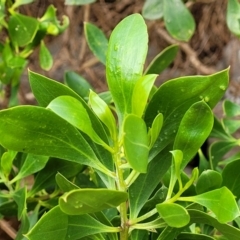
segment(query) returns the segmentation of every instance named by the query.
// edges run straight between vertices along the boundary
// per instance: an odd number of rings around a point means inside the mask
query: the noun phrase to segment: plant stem
[[[135,219],[133,219],[130,221],[130,225],[132,225],[142,221],[152,216],[157,213],[157,209],[155,208],[145,214]]]

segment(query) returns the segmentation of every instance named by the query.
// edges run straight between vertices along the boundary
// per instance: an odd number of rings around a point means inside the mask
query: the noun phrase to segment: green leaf
[[[220,173],[213,170],[208,169],[208,170],[203,171],[198,180],[196,184],[196,190],[197,194],[199,194],[213,190],[221,187],[222,183],[222,176]]]
[[[175,58],[177,54],[179,48],[178,45],[174,44],[176,45],[171,45],[168,47],[167,47],[154,58],[151,62],[148,67],[145,71],[145,74],[159,74],[169,66]]]
[[[156,206],[157,209],[160,215],[168,225],[172,227],[179,228],[186,226],[189,222],[190,221],[190,217],[187,210],[183,207],[180,205],[173,203],[168,203],[164,202],[166,203],[161,203],[157,205]]]
[[[130,239],[131,240],[144,240],[148,239],[148,231],[144,230],[134,230],[131,232]]]
[[[69,87],[81,97],[85,99],[88,98],[90,89],[92,89],[92,87],[88,81],[86,80],[81,76],[75,72],[73,71],[66,71],[64,76],[64,80],[65,84]]]
[[[122,122],[125,115],[132,112],[132,96],[133,90],[138,79],[142,76],[143,66],[146,57],[147,51],[147,47],[148,37],[146,25],[140,14],[134,14],[127,17],[119,23],[113,31],[110,38],[109,43],[107,54],[106,67],[106,73],[108,85],[112,95],[117,111],[119,117],[120,127]]]
[[[160,112],[154,119],[151,127],[149,130],[148,134],[150,135],[150,143],[149,148],[151,149],[156,141],[159,135],[163,125],[163,116]]]
[[[240,120],[225,119],[225,117],[222,121],[224,125],[225,129],[227,133],[232,134],[236,132],[240,127]]]
[[[195,30],[195,24],[193,16],[191,14],[187,8],[182,1],[183,0],[163,0],[164,4],[164,9],[163,14],[165,25],[168,31],[171,35],[173,37],[178,40],[183,41],[188,41],[192,36]]]
[[[236,103],[232,102],[228,100],[224,100],[223,104],[223,108],[224,112],[227,117],[232,117],[239,116],[240,114],[240,105]],[[240,28],[239,29],[240,31]]]
[[[187,110],[195,103],[202,99],[206,101],[212,109],[222,97],[227,86],[228,82],[228,70],[223,71],[209,76],[196,76],[182,77],[168,81],[160,86],[156,93],[154,94],[149,103],[145,115],[145,119],[147,126],[151,126],[154,119],[159,113],[162,113],[164,118],[163,127],[159,136],[154,146],[151,150],[150,155],[150,159],[157,155],[161,150],[174,140],[177,131],[182,118]]]
[[[188,109],[183,117],[179,127],[177,133],[174,143],[174,149],[180,149],[183,153],[183,158],[182,162],[181,169],[184,169],[187,164],[194,156],[205,141],[209,135],[212,129],[214,121],[213,114],[209,106],[205,102],[201,101],[194,104]]]
[[[46,70],[50,70],[53,64],[53,59],[51,54],[45,45],[44,41],[41,41],[40,47],[39,54],[40,65],[42,69]]]
[[[62,212],[58,206],[49,211],[48,213],[44,214],[38,222],[30,231],[26,236],[29,240],[40,240],[44,239],[59,240],[76,240],[84,238],[87,236],[99,233],[110,232],[119,232],[119,229],[115,227],[111,227],[103,224],[98,221],[89,215],[85,214],[80,216],[69,216]]]
[[[132,97],[132,113],[140,117],[142,117],[144,111],[149,97],[149,95],[156,79],[157,75],[153,74],[149,75],[146,75],[141,78],[137,81],[135,86],[133,90]]]
[[[66,178],[72,178],[76,176],[77,174],[83,170],[83,166],[80,164],[73,162],[66,161],[54,158],[51,158],[48,162],[44,169],[43,169],[36,174],[34,181],[34,183],[30,191],[29,190],[29,195],[33,195],[40,191],[44,189],[51,188],[55,188],[56,186],[56,180],[55,178],[56,174],[60,173],[62,175]]]
[[[12,169],[12,165],[13,161],[15,158],[17,154],[17,153],[18,152],[9,150],[6,152],[4,152],[1,158],[1,170],[4,174],[4,175],[8,177]]]
[[[92,123],[87,111],[82,103],[75,98],[70,96],[60,96],[53,100],[53,101],[46,107],[50,109],[59,116],[71,124],[79,129],[86,134],[95,142],[101,145],[110,151],[113,151],[97,134],[93,129],[92,127]]]
[[[79,187],[78,186],[74,184],[61,174],[59,173],[57,173],[55,178],[56,180],[56,182],[61,190],[64,192],[67,192],[75,189],[79,189]]]
[[[12,6],[11,5],[11,9],[13,9],[13,10],[17,8],[22,5],[28,4],[33,2],[35,0],[16,0]]]
[[[105,125],[108,129],[113,139],[116,140],[117,136],[116,121],[113,115],[113,114],[108,106],[97,94],[90,90],[89,101],[90,106],[95,113],[98,117]]]
[[[96,2],[96,0],[65,0],[65,5],[84,5]]]
[[[219,138],[225,140],[233,139],[232,138],[232,136],[228,133],[225,131],[222,121],[220,122],[215,116],[214,119],[214,124],[210,137]]]
[[[238,36],[240,36],[240,24],[239,20],[240,10],[240,5],[238,1],[239,0],[230,0],[228,1],[227,10],[227,14],[226,19],[227,25],[231,32]]]
[[[59,117],[54,113],[44,108],[31,106],[21,106],[6,110],[0,112],[0,133],[1,137],[0,142],[6,148],[21,152],[25,152],[35,154],[55,157],[91,166],[104,172],[111,175],[110,171],[105,166],[101,164],[91,148],[84,138],[82,136],[78,130],[64,120]]]
[[[118,206],[123,202],[127,200],[128,196],[129,195],[125,192],[118,191],[114,190],[104,189],[93,189],[89,188],[89,189],[85,188],[87,189],[81,189],[73,190],[70,192],[65,194],[59,199],[59,203],[61,210],[67,214],[72,215],[79,215],[88,213],[92,213],[104,210],[110,208],[114,208]]]
[[[31,43],[37,32],[39,25],[38,21],[34,18],[30,17],[17,13],[13,12],[9,19],[8,26],[10,27],[8,28],[10,37],[12,41],[16,44],[21,47],[25,46],[30,43]]]
[[[225,223],[229,222],[233,220],[240,215],[239,209],[237,204],[233,195],[229,189],[225,187],[222,187],[222,188],[210,191],[199,195],[188,197],[181,197],[177,200],[185,201],[189,201],[197,203],[202,205],[206,207],[214,213],[217,219],[220,223]]]
[[[230,189],[232,192],[237,198],[238,200],[240,197],[240,174],[239,170],[240,164],[240,160],[237,160],[232,162],[228,164],[227,164],[223,170],[222,175],[223,181],[223,185]]]
[[[148,139],[147,130],[144,120],[139,117],[135,115],[131,114],[126,117],[123,128],[124,130],[124,137],[123,142],[125,154],[128,162],[134,170],[139,171],[137,172],[145,173],[147,172],[148,158],[149,149],[148,144]]]
[[[106,63],[106,54],[108,46],[108,41],[106,37],[102,31],[99,28],[92,24],[88,23],[84,23],[84,30],[87,42],[89,47],[95,56],[105,65]]]
[[[143,17],[149,20],[153,20],[162,18],[163,16],[163,1],[155,0],[146,0],[144,4],[142,9],[142,13]]]
[[[18,174],[11,180],[11,184],[12,183],[19,180],[23,178],[39,171],[44,168],[49,158],[48,156],[44,156],[38,155],[28,154],[23,164],[19,170]]]
[[[18,209],[18,215],[17,213],[18,220],[20,220],[22,216],[27,209],[26,203],[27,193],[27,189],[28,188],[24,187],[20,189],[15,192],[14,191],[13,198],[16,203],[17,203]]]
[[[215,240],[215,238],[208,236],[204,234],[188,233],[182,233],[178,235],[177,240]]]
[[[240,233],[240,229],[234,228],[233,226],[226,224],[219,223],[216,219],[208,214],[205,213],[197,210],[188,210],[189,214],[191,218],[190,223],[201,223],[209,225],[214,227],[227,238],[233,240],[239,240]]]

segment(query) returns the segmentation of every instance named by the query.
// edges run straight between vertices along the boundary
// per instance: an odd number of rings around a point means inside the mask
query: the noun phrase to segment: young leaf
[[[89,100],[89,102],[90,106],[95,113],[101,121],[105,124],[109,131],[113,139],[116,140],[117,135],[116,122],[116,121],[110,109],[106,103],[95,93],[92,91],[90,91]]]
[[[232,102],[226,99],[227,100],[224,100],[223,104],[223,108],[224,112],[227,117],[232,117],[239,116],[240,114],[240,108],[239,104]],[[240,31],[240,26],[239,29]]]
[[[24,187],[20,189],[15,192],[14,193],[13,198],[16,203],[17,203],[18,209],[18,213],[17,215],[19,221],[26,210],[27,208],[26,202],[27,194],[27,189],[28,188]]]
[[[39,54],[40,65],[42,69],[46,70],[50,70],[53,64],[53,59],[51,54],[45,45],[44,41],[41,41],[40,47]]]
[[[240,36],[240,30],[239,19],[240,9],[240,5],[238,1],[239,0],[230,0],[228,1],[227,10],[227,14],[226,19],[227,25],[231,32],[235,34],[236,36]]]
[[[29,154],[28,154],[23,164],[19,170],[18,174],[11,180],[11,184],[12,183],[19,180],[23,178],[39,171],[44,168],[49,158],[48,156],[37,155]]]
[[[177,54],[179,48],[178,45],[170,45],[170,46],[166,48],[155,57],[151,62],[145,71],[145,74],[159,74],[169,66],[175,58]]]
[[[124,132],[124,137],[123,141],[124,149],[126,156],[127,160],[134,170],[139,171],[137,172],[145,173],[147,172],[148,158],[149,149],[148,144],[148,138],[146,126],[144,120],[139,117],[135,115],[132,114],[127,116],[124,122],[123,130]]]
[[[162,113],[164,118],[163,127],[154,147],[151,150],[150,155],[150,159],[157,155],[160,151],[173,141],[180,123],[184,114],[191,106],[191,105],[200,100],[204,99],[212,109],[222,97],[227,86],[228,82],[228,70],[223,71],[209,76],[195,76],[183,77],[176,79],[171,80],[161,85],[157,91],[153,96],[150,101],[147,107],[145,115],[145,119],[147,126],[151,126],[154,119],[159,113]]]
[[[135,86],[133,90],[132,97],[132,113],[140,117],[142,117],[144,111],[149,97],[150,92],[154,84],[157,75],[153,74],[149,75],[146,75],[141,78],[137,81]]]
[[[100,162],[89,145],[77,129],[54,113],[44,108],[32,106],[20,106],[6,110],[0,112],[0,133],[1,137],[0,142],[6,148],[21,152],[25,152],[40,155],[51,156],[91,166],[104,172],[111,175],[110,171],[102,164]]]
[[[208,170],[202,172],[202,173],[198,179],[198,180],[196,184],[196,190],[197,194],[199,194],[213,190],[221,187],[222,183],[222,177],[220,173],[213,170],[208,169]]]
[[[182,170],[197,152],[209,135],[212,129],[214,120],[212,112],[210,108],[205,102],[201,101],[194,104],[189,108],[183,117],[178,130],[174,143],[174,149],[180,149],[183,153],[183,159],[181,168]]]
[[[105,209],[112,208],[119,206],[122,202],[126,201],[129,195],[125,192],[118,191],[114,190],[104,189],[98,189],[84,188],[86,189],[81,189],[73,190],[70,192],[65,194],[59,199],[59,203],[61,210],[67,214],[72,215],[79,215],[88,213],[92,213],[101,211]]]
[[[106,37],[102,31],[99,28],[92,24],[88,23],[84,23],[84,30],[87,42],[89,47],[96,57],[105,65],[106,63],[106,54],[108,46],[108,41]]]
[[[189,223],[190,219],[190,217],[187,210],[183,207],[180,205],[173,203],[168,203],[164,202],[164,203],[157,204],[156,207],[160,215],[164,220],[170,227],[180,228],[185,226]]]
[[[1,170],[4,174],[4,175],[8,177],[12,169],[12,163],[15,158],[17,154],[17,153],[18,152],[9,150],[6,152],[4,152],[1,158]]]
[[[120,127],[122,122],[125,115],[132,112],[132,96],[133,90],[138,79],[142,76],[143,66],[146,57],[147,51],[147,47],[148,37],[146,25],[140,14],[134,14],[127,17],[118,24],[113,31],[110,38],[109,43],[107,54],[106,65],[106,73],[108,85],[112,95],[117,111],[119,117]]]
[[[38,29],[39,25],[38,21],[34,18],[30,17],[14,12],[13,12],[9,19],[8,26],[9,34],[12,41],[16,44],[21,47],[25,46],[31,42],[35,36]]]
[[[240,197],[240,174],[239,170],[240,164],[240,160],[236,160],[226,165],[226,166],[223,170],[222,175],[223,181],[223,185],[229,188],[232,192],[237,198],[238,200]]]
[[[143,6],[142,10],[142,14],[145,19],[152,20],[159,19],[163,17],[163,1],[155,0],[146,0]]]
[[[206,207],[214,213],[217,219],[220,223],[225,223],[229,222],[233,220],[240,215],[239,209],[237,204],[233,195],[229,189],[225,187],[222,187],[222,188],[210,191],[199,195],[188,197],[181,197],[177,200],[185,201],[189,201],[197,203],[202,205]]]
[[[163,14],[165,25],[168,31],[171,35],[173,37],[181,41],[188,41],[192,36],[195,30],[195,24],[193,16],[191,14],[187,8],[182,1],[183,0],[163,0],[164,4],[164,9]]]
[[[81,102],[74,98],[70,96],[60,96],[53,100],[53,101],[46,107],[50,109],[59,116],[71,124],[79,129],[86,134],[95,142],[112,151],[110,147],[101,139],[93,129],[91,120],[84,106]]]
[[[156,141],[159,135],[162,128],[163,122],[163,116],[160,112],[154,119],[151,127],[149,130],[150,140],[151,138],[149,148],[151,149]]]
[[[92,89],[92,87],[88,81],[86,80],[81,76],[75,72],[71,71],[66,71],[64,76],[64,80],[65,84],[78,94],[81,97],[85,99],[88,98],[90,89]]]

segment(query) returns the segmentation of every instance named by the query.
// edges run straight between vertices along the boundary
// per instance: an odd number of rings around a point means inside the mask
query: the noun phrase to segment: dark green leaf
[[[139,171],[137,172],[145,173],[147,172],[148,158],[149,149],[148,144],[148,140],[147,129],[145,123],[142,118],[139,117],[135,115],[132,114],[127,116],[124,122],[124,128],[123,126],[124,136],[123,142],[125,154],[128,162],[134,170]]]
[[[9,34],[12,41],[16,44],[21,47],[26,45],[32,42],[33,38],[34,38],[39,26],[39,25],[38,21],[34,18],[27,16],[14,12],[13,12],[11,17],[9,19],[9,23],[8,21],[9,26],[8,31],[9,29]]]
[[[144,18],[151,20],[159,19],[163,17],[163,1],[155,0],[146,0],[143,6],[142,10],[142,14]]]
[[[183,233],[179,234],[176,240],[215,240],[215,238],[208,236],[204,234],[188,233]]]
[[[64,192],[66,192],[76,189],[80,188],[79,187],[75,185],[75,184],[70,181],[60,173],[58,172],[56,175],[55,180],[56,178],[56,182],[61,190]]]
[[[53,64],[53,59],[51,54],[45,45],[43,41],[42,40],[40,46],[39,55],[40,65],[42,69],[46,70],[50,70]]]
[[[134,230],[132,232],[131,231],[130,240],[144,240],[148,239],[149,235],[148,236],[148,231],[144,230]]]
[[[40,155],[50,156],[59,158],[88,165],[106,173],[111,174],[109,170],[105,166],[101,164],[89,145],[77,129],[59,117],[54,113],[44,108],[32,106],[20,106],[0,112],[0,134],[2,137],[0,140],[1,144],[8,149],[11,149],[15,151],[24,152]]]
[[[66,71],[64,77],[65,84],[66,84],[81,97],[85,99],[88,98],[90,88],[91,90],[92,88],[92,87],[88,81],[86,80],[81,76],[75,72],[71,71]]]
[[[169,66],[175,58],[177,54],[179,48],[178,45],[170,45],[170,46],[166,48],[155,57],[149,65],[147,69],[145,70],[145,74],[159,74]]]
[[[89,47],[96,57],[104,64],[106,64],[106,54],[108,46],[108,41],[106,37],[102,31],[99,28],[92,24],[88,23],[84,23],[84,30],[87,42]]]
[[[198,179],[197,183],[196,184],[196,190],[197,194],[199,194],[213,190],[221,187],[222,183],[222,176],[220,173],[213,170],[208,169],[208,170],[202,172],[202,173]]]
[[[132,95],[134,87],[138,79],[142,76],[143,66],[146,57],[147,51],[147,45],[148,37],[146,25],[140,14],[134,14],[127,17],[119,23],[113,31],[110,38],[109,43],[107,54],[106,67],[106,73],[108,85],[112,95],[117,111],[119,118],[120,126],[122,122],[125,115],[132,112]]]
[[[72,190],[71,192],[67,193],[61,197],[60,196],[59,203],[61,210],[67,214],[72,215],[79,215],[88,213],[92,213],[104,210],[110,208],[114,208],[118,206],[123,202],[127,200],[128,196],[129,195],[125,192],[118,191],[114,190],[104,189],[94,189],[88,188],[90,189],[82,189]]]
[[[192,36],[195,30],[195,24],[193,16],[191,14],[187,8],[182,1],[183,0],[163,0],[164,4],[164,9],[163,14],[165,25],[168,31],[171,35],[173,37],[181,41],[188,41]]]

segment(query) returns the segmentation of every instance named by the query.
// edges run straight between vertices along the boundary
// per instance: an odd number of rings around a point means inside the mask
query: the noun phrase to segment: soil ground
[[[88,48],[84,35],[83,26],[83,22],[90,22],[101,28],[108,37],[115,25],[125,17],[133,13],[141,12],[144,0],[118,0],[114,1],[100,0],[93,4],[84,6],[65,6],[63,0],[37,0],[33,3],[20,8],[22,13],[40,18],[50,3],[57,7],[59,19],[64,15],[68,16],[70,20],[70,26],[62,35],[55,37],[47,37],[46,43],[54,58],[54,64],[51,70],[47,72],[40,69],[38,59],[38,48],[32,55],[29,62],[29,67],[31,70],[42,74],[58,81],[63,81],[64,72],[68,70],[74,70],[88,80],[99,93],[107,89],[104,66],[98,62]],[[203,75],[210,74],[231,66],[230,73],[230,86],[228,91],[226,97],[240,103],[239,83],[240,70],[239,66],[240,62],[240,40],[231,34],[226,25],[226,10],[227,0],[197,0],[193,2],[189,1],[188,6],[194,17],[196,22],[196,30],[194,35],[188,43],[179,43],[180,51],[171,66],[160,75],[157,80],[157,85],[167,80],[181,76],[199,74]],[[171,38],[165,30],[164,23],[160,20],[154,21],[146,21],[148,27],[149,37],[149,52],[147,58],[147,64],[163,49],[173,43],[178,42]],[[22,77],[20,92],[20,99],[22,104],[30,104],[34,103],[34,99],[32,95],[28,83],[27,70]],[[14,226],[13,222],[6,222],[6,226],[0,225],[0,240],[15,239],[7,234],[7,230],[14,232],[10,226]],[[218,113],[219,107],[214,111]]]

